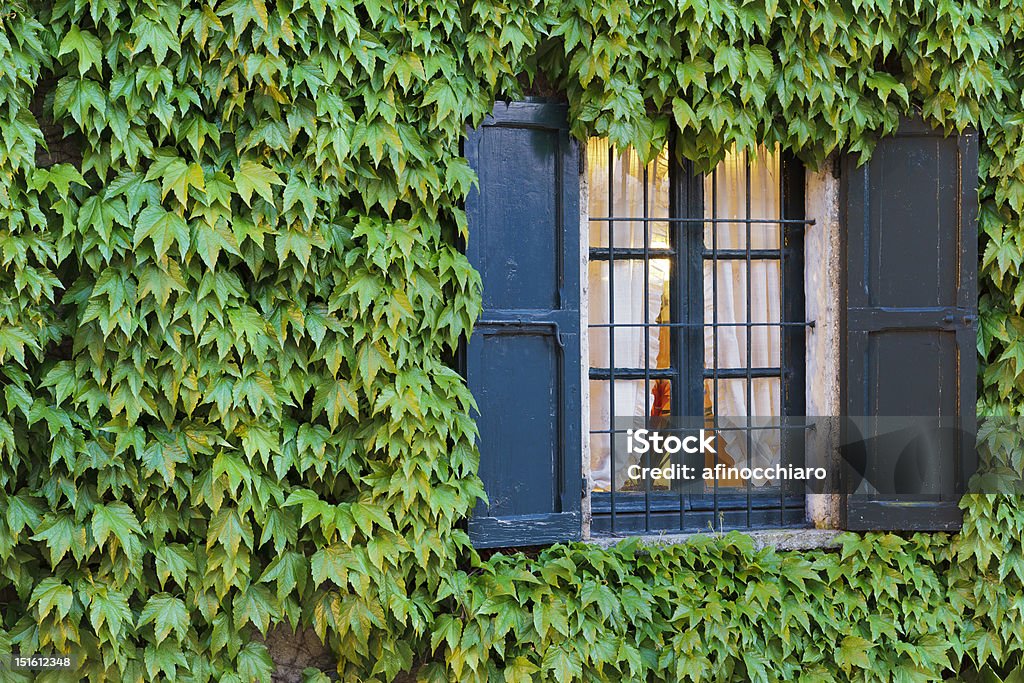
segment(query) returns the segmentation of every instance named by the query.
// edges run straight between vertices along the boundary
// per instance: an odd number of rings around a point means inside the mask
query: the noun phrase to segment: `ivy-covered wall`
[[[470,395],[447,361],[480,308],[479,280],[455,245],[468,229],[460,205],[475,177],[459,153],[460,138],[501,98],[535,87],[566,94],[577,136],[605,135],[648,156],[665,143],[671,121],[680,127],[677,152],[708,167],[732,144],[779,143],[814,165],[835,149],[865,152],[912,107],[950,131],[971,125],[982,132],[982,412],[1018,414],[1024,410],[1024,100],[1024,12],[1012,0],[764,0],[428,1],[363,0],[7,0],[0,9],[0,657],[16,652],[73,651],[88,680],[266,681],[274,665],[257,634],[280,624],[314,629],[340,663],[335,674],[348,681],[385,681],[406,670],[435,681],[646,680],[934,680],[965,667],[1012,665],[1024,647],[1024,509],[1011,497],[971,497],[963,534],[847,537],[840,552],[760,553],[737,535],[668,549],[553,547],[538,554],[478,557],[458,526],[479,494]],[[1021,449],[999,443],[997,461],[1021,470]]]

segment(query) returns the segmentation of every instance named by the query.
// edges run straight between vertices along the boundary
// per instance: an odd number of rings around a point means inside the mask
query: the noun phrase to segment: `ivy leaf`
[[[74,165],[67,163],[53,165],[50,169],[40,168],[34,169],[29,179],[29,186],[38,191],[44,189],[47,185],[52,184],[62,196],[68,194],[71,182],[88,188],[88,184],[81,173]]]
[[[207,549],[212,548],[216,543],[220,543],[232,556],[237,555],[240,544],[244,541],[247,547],[251,548],[254,540],[251,529],[246,521],[244,524],[237,509],[223,508],[216,513],[210,521],[207,540]]]
[[[147,645],[144,652],[144,662],[150,680],[177,680],[176,674],[178,667],[187,668],[184,650],[177,644],[168,641],[161,645]],[[158,676],[162,672],[164,676]]]
[[[237,191],[247,206],[251,206],[251,197],[254,192],[267,201],[273,203],[274,199],[272,186],[284,184],[278,175],[271,169],[261,164],[246,159],[241,161],[238,170],[233,179]]]
[[[160,65],[164,60],[169,50],[181,55],[181,42],[162,22],[156,21],[145,15],[140,15],[136,19],[130,31],[136,38],[133,55],[137,55],[148,48],[153,53],[155,64]]]
[[[265,645],[257,642],[248,642],[242,648],[237,657],[238,672],[243,681],[264,681],[269,680],[274,672],[274,663]]]
[[[43,507],[38,500],[22,491],[15,495],[8,496],[6,500],[7,504],[5,519],[10,533],[16,536],[25,528],[34,528],[40,523]]]
[[[56,578],[50,577],[44,579],[35,587],[30,596],[30,605],[36,608],[39,620],[45,619],[52,610],[58,619],[64,619],[70,612],[74,598],[71,588]]]
[[[102,66],[102,43],[98,38],[88,31],[82,31],[75,25],[71,25],[60,44],[57,55],[58,57],[73,51],[77,53],[79,72],[82,77],[92,66]]]
[[[746,667],[747,680],[768,683],[771,679],[768,673],[768,668],[772,663],[761,654],[757,652],[749,651],[743,653],[743,661]]]
[[[250,584],[243,594],[235,598],[232,611],[237,629],[242,627],[251,622],[262,634],[266,634],[273,616],[281,610],[276,603],[268,587],[254,584]]]
[[[4,362],[8,354],[21,365],[25,366],[25,357],[24,350],[26,346],[34,350],[39,350],[38,342],[35,336],[21,327],[2,325],[0,329],[0,363]]]
[[[691,84],[695,84],[699,86],[702,91],[707,89],[707,74],[713,70],[712,64],[703,58],[691,56],[680,61],[675,67],[675,76],[683,90],[687,90]]]
[[[241,34],[250,22],[254,22],[266,31],[268,25],[269,17],[267,8],[263,0],[230,0],[219,8],[217,14],[221,16],[231,16],[236,34]]]
[[[431,636],[431,653],[436,651],[441,642],[446,642],[451,649],[455,649],[458,645],[462,632],[462,622],[449,614],[441,614],[436,621]],[[570,680],[568,678],[560,680]]]
[[[6,451],[8,459],[17,451],[14,430],[9,421],[4,418],[0,418],[0,455]],[[12,536],[11,541],[16,541],[20,528],[16,528],[12,527],[11,532]],[[8,520],[11,520],[11,511],[9,507],[8,512]]]
[[[237,256],[241,256],[238,241],[235,234],[229,229],[223,221],[217,221],[213,227],[204,222],[199,221],[196,227],[194,243],[196,251],[208,268],[213,269],[222,250]]]
[[[160,260],[165,257],[172,242],[177,242],[181,259],[184,259],[190,245],[190,239],[188,226],[184,218],[176,213],[167,211],[160,206],[149,206],[139,214],[133,239],[135,248],[139,247],[146,238],[151,238],[155,254]]]
[[[692,125],[696,120],[696,114],[688,102],[681,97],[675,97],[672,101],[673,116],[677,126],[681,131],[686,129]]]
[[[883,102],[887,102],[890,94],[894,91],[906,107],[909,106],[909,94],[906,86],[898,82],[892,75],[882,72],[875,72],[867,77],[867,84],[878,92],[881,97]]]
[[[761,45],[753,45],[748,47],[746,54],[746,60],[749,74],[755,78],[759,72],[766,78],[771,76],[773,69],[773,62],[772,53],[765,47]]]
[[[716,54],[714,62],[714,70],[716,74],[727,68],[729,73],[729,78],[733,81],[739,81],[743,71],[743,55],[739,49],[733,46],[726,45],[719,48]]]
[[[44,517],[42,525],[32,539],[45,542],[50,552],[51,566],[56,567],[66,554],[71,550],[76,557],[87,551],[86,542],[86,531],[83,526],[74,522],[70,515],[59,513]]]
[[[398,79],[400,85],[403,90],[407,90],[411,82],[414,75],[420,80],[425,80],[425,72],[421,59],[415,54],[410,52],[403,55],[394,60],[393,65],[394,72]]]
[[[80,126],[85,126],[85,119],[90,110],[94,111],[101,115],[106,113],[107,100],[101,87],[97,82],[86,78],[77,79],[72,77],[65,77],[60,80],[54,93],[54,111],[57,116],[61,116],[66,113],[70,113],[75,122]]]
[[[365,342],[360,345],[358,353],[358,367],[364,390],[369,395],[371,386],[378,372],[382,368],[390,373],[396,372],[396,367],[392,359],[377,342]]]
[[[285,187],[283,198],[284,202],[283,209],[287,212],[297,203],[301,203],[303,211],[307,224],[311,223],[315,217],[318,197],[316,190],[297,174],[292,174]]]
[[[390,518],[384,509],[378,505],[356,502],[351,505],[350,511],[353,518],[360,529],[369,538],[374,537],[374,523],[390,532],[394,532],[394,528]]]
[[[210,639],[210,650],[214,655],[226,647],[230,647],[232,651],[237,651],[240,647],[240,638],[236,630],[232,626],[231,617],[229,613],[225,612],[219,612],[212,620],[213,626]]]
[[[423,99],[423,105],[435,104],[437,108],[434,121],[440,124],[449,116],[459,111],[460,103],[458,97],[449,83],[442,79],[436,79],[428,89]]]
[[[89,616],[92,627],[98,633],[102,625],[106,623],[111,635],[111,640],[115,641],[120,638],[125,625],[132,626],[132,614],[126,598],[122,592],[104,585],[94,585],[86,588],[86,593],[89,598]]]
[[[856,636],[847,636],[841,642],[840,647],[836,653],[836,661],[841,666],[844,671],[849,672],[853,667],[869,670],[871,665],[868,653],[872,645],[867,639]]]
[[[178,443],[165,443],[153,440],[141,450],[141,462],[145,466],[144,471],[147,475],[155,472],[160,474],[165,484],[169,486],[174,481],[177,464],[189,463],[188,452]]]
[[[524,656],[518,656],[505,668],[504,675],[505,683],[532,683],[534,679],[533,674],[537,673],[540,669],[539,667]]]
[[[188,579],[189,573],[196,571],[194,559],[191,552],[183,545],[179,543],[164,545],[157,549],[155,553],[155,561],[157,576],[161,588],[165,587],[168,578],[172,578],[183,590],[189,586]]]
[[[340,418],[344,414],[350,414],[354,419],[359,420],[358,400],[356,392],[352,389],[348,382],[343,379],[326,379],[319,384],[314,395],[312,410],[314,416],[326,411],[327,417],[332,430],[337,428]]]
[[[568,645],[564,642],[556,646],[545,648],[542,658],[542,667],[553,672],[555,680],[566,681],[577,679],[582,675],[582,663],[578,654],[568,650]]]
[[[179,642],[186,636],[189,628],[190,619],[184,602],[178,598],[165,593],[159,593],[152,596],[147,602],[140,615],[138,624],[139,628],[151,623],[154,625],[155,637],[155,644],[158,645],[174,631]]]
[[[301,580],[304,585],[305,579],[310,573],[304,556],[296,552],[288,551],[274,558],[270,563],[258,581],[262,583],[276,582],[278,600],[282,600],[294,590]]]
[[[107,504],[99,504],[94,507],[92,519],[92,531],[98,545],[102,545],[112,536],[116,539],[132,563],[136,562],[141,551],[140,545],[136,536],[142,533],[139,523],[129,507],[120,501]]]
[[[292,491],[282,505],[287,506],[301,505],[301,518],[300,525],[304,526],[310,521],[322,515],[325,511],[329,510],[330,506],[319,498],[315,492],[308,489],[298,489]]]
[[[311,576],[315,586],[319,586],[329,579],[336,585],[344,587],[347,583],[349,569],[353,563],[352,549],[338,543],[319,549],[311,558],[310,563]]]
[[[183,205],[187,203],[188,187],[194,187],[200,190],[205,190],[204,175],[202,167],[195,163],[189,164],[179,157],[172,155],[157,155],[157,160],[153,163],[145,177],[146,182],[159,178],[161,185],[161,199],[165,199],[169,192],[173,192],[178,202]]]

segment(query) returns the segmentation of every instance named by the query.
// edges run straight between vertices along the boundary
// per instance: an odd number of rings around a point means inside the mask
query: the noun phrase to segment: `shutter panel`
[[[956,419],[966,428],[941,442],[936,476],[944,482],[940,494],[920,495],[894,490],[888,495],[846,495],[844,527],[855,530],[943,530],[959,528],[962,518],[957,503],[976,464],[974,432],[976,416],[976,376],[978,156],[976,133],[947,137],[918,120],[905,120],[895,135],[881,140],[869,163],[859,167],[853,158],[844,159],[841,186],[841,210],[845,231],[844,313],[842,403],[846,416],[924,416]],[[902,457],[867,455],[866,471],[894,471]]]
[[[499,104],[480,128],[469,132],[465,149],[467,158],[479,177],[479,188],[468,195],[466,205],[469,230],[467,257],[483,278],[483,310],[467,345],[465,365],[468,384],[478,405],[480,470],[490,504],[479,503],[469,521],[469,532],[476,548],[542,544],[581,538],[581,450],[580,247],[580,167],[578,147],[569,135],[565,105],[532,103]]]

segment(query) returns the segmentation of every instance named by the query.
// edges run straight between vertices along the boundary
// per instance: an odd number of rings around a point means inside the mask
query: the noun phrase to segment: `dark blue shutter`
[[[581,529],[581,408],[580,289],[580,208],[579,149],[569,135],[565,105],[532,103],[499,104],[480,128],[469,132],[464,152],[479,178],[479,189],[470,193],[466,205],[469,228],[467,256],[483,278],[483,309],[466,349],[466,377],[478,405],[480,471],[490,504],[478,504],[469,522],[469,533],[477,548],[528,545],[580,539]]]
[[[900,490],[886,496],[846,496],[844,525],[849,529],[934,530],[958,528],[962,520],[957,502],[976,463],[973,429],[976,412],[976,377],[978,150],[974,132],[947,137],[918,120],[906,120],[895,135],[881,140],[870,162],[860,167],[852,157],[842,164],[841,209],[845,231],[844,313],[842,403],[847,416],[925,416],[957,419],[968,428],[941,447],[939,468],[948,475],[949,488],[938,495],[916,496]],[[866,462],[866,471],[892,470],[894,463]]]

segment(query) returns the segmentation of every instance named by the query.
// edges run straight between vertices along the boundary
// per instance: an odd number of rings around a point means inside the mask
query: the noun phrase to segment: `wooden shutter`
[[[569,135],[565,105],[532,103],[498,104],[492,116],[467,136],[465,155],[479,176],[479,188],[468,195],[466,206],[469,229],[467,256],[483,278],[483,309],[466,349],[466,377],[478,405],[480,471],[490,504],[477,506],[469,522],[469,533],[477,548],[540,544],[581,538],[581,479],[580,216],[579,150]]]
[[[906,120],[895,135],[881,140],[869,163],[859,167],[853,157],[844,160],[841,184],[841,214],[845,231],[844,313],[842,403],[847,416],[903,416],[958,417],[972,432],[976,413],[977,227],[978,139],[973,132],[947,137],[922,122]],[[848,529],[931,530],[959,528],[962,519],[956,502],[976,464],[974,437],[968,432],[953,438],[951,446],[941,451],[941,469],[950,473],[953,491],[938,495],[846,496],[845,525]],[[894,463],[866,462],[867,469],[890,466]]]

